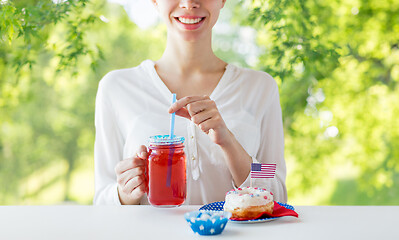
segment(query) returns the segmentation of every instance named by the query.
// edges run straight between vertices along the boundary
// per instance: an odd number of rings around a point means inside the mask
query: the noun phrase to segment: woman
[[[215,56],[211,47],[212,31],[226,0],[151,0],[168,27],[166,51],[158,61],[146,60],[136,67],[109,72],[100,82],[96,102],[95,183],[94,204],[148,204],[144,179],[145,166],[148,153],[145,145],[149,136],[169,133],[169,114],[176,111],[175,134],[185,137],[185,152],[187,156],[187,195],[186,204],[203,204],[224,200],[225,193],[233,187],[248,186],[250,181],[250,165],[254,162],[277,164],[276,177],[271,180],[257,179],[254,185],[273,191],[276,201],[286,202],[284,146],[281,112],[277,85],[272,77],[266,73],[242,68],[227,63]],[[172,93],[176,93],[178,100],[171,106]]]

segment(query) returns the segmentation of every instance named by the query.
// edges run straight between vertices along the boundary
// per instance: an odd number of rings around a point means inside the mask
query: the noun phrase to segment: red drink
[[[184,138],[178,137],[171,139],[165,136],[155,136],[150,138],[150,143],[149,147],[150,151],[150,155],[148,159],[148,199],[151,205],[165,207],[179,206],[184,203],[186,196],[186,159],[184,151],[184,146],[183,144]]]

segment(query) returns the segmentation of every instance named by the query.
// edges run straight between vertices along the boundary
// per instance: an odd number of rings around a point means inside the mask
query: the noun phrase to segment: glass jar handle
[[[151,154],[152,150],[148,148],[147,147],[148,151],[148,152],[146,160],[145,176],[146,192],[148,198],[149,186],[149,174],[148,176],[149,168],[149,157]]]

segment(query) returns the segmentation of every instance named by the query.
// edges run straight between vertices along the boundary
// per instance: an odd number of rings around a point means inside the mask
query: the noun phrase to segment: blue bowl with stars
[[[223,211],[219,211],[202,210],[198,211],[194,211],[185,213],[184,216],[191,228],[194,232],[200,235],[216,235],[222,233],[228,221],[232,214],[229,212]]]

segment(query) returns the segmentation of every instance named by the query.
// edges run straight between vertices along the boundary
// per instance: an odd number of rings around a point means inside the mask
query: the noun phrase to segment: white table
[[[124,239],[141,239],[145,240],[158,239],[220,239],[303,239],[315,239],[319,240],[332,239],[399,239],[399,206],[295,206],[296,210],[299,214],[299,219],[292,217],[281,218],[277,220],[263,223],[241,224],[229,222],[221,235],[211,236],[200,236],[193,233],[184,219],[183,214],[188,211],[197,210],[201,206],[182,206],[178,208],[165,209],[148,206],[0,206],[0,240],[21,239],[36,240],[50,239],[54,240],[65,239],[77,240],[82,239]]]

